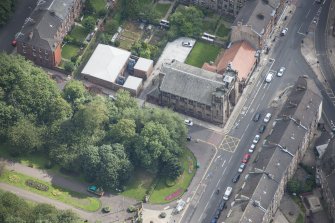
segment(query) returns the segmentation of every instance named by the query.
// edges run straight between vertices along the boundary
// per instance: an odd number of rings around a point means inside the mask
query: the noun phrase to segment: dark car
[[[232,180],[233,183],[237,183],[240,178],[240,174],[238,174],[234,176]]]
[[[217,219],[220,217],[221,212],[218,208],[215,213],[214,218]]]
[[[261,116],[261,114],[260,113],[256,113],[253,119],[253,121],[257,122],[257,120],[258,122]]]
[[[266,125],[261,125],[258,130],[259,133],[264,133],[265,129],[266,129]]]
[[[191,135],[190,137],[189,135],[187,138],[187,141],[191,141],[192,139]]]
[[[214,216],[211,220],[211,223],[217,223],[217,220]]]
[[[226,204],[226,201],[222,200],[219,205],[219,208],[218,208],[221,212],[223,210]]]

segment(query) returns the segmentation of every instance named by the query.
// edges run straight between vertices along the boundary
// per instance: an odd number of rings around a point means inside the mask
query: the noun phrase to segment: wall
[[[236,26],[232,26],[231,37],[231,42],[237,42],[235,41],[245,40],[249,42],[255,49],[260,49],[261,47],[260,41],[260,37],[257,33],[252,30],[251,26],[243,25],[238,25]]]

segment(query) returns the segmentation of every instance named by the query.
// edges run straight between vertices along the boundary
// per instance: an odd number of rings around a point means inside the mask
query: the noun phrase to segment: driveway
[[[16,33],[18,33],[23,25],[25,20],[30,14],[35,7],[37,2],[37,0],[17,0],[16,3],[16,9],[10,20],[8,21],[6,25],[0,28],[0,52],[4,51],[8,53],[11,53],[14,49],[13,45],[11,47],[11,42],[14,38]]]

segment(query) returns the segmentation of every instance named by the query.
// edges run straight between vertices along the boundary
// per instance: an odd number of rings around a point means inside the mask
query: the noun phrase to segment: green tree
[[[189,6],[191,7],[184,7],[178,8],[178,10],[173,14],[170,16],[171,26],[172,26],[178,27],[177,28],[178,35],[185,36],[194,37],[198,37],[201,32],[201,29],[203,25],[203,19],[204,15],[203,14],[200,10],[193,6]]]
[[[83,147],[82,150],[80,157],[81,166],[84,173],[85,179],[91,182],[95,180],[96,179],[96,175],[100,164],[100,161],[99,148],[95,146],[89,146],[87,147]]]
[[[122,111],[128,108],[133,109],[137,109],[138,107],[138,106],[134,98],[132,97],[131,96],[129,92],[125,90],[121,89],[116,94],[116,98],[115,102],[114,102],[117,108],[121,113],[122,115]]]
[[[127,145],[133,138],[136,134],[136,125],[134,120],[128,119],[120,119],[117,124],[111,125],[110,135],[109,133],[109,135],[112,141],[116,143],[120,143],[124,145]]]
[[[91,32],[94,29],[96,21],[95,21],[94,17],[90,16],[87,16],[87,17],[83,19],[82,24],[86,30],[87,32]]]
[[[287,184],[287,189],[290,193],[294,193],[299,194],[301,193],[301,189],[302,185],[301,185],[300,181],[293,179],[291,180],[289,180]]]
[[[120,7],[119,8],[121,12],[121,15],[122,19],[134,19],[138,18],[138,17],[140,10],[140,5],[139,0],[121,0],[123,1],[118,1],[120,5],[119,5]]]
[[[15,8],[15,0],[3,0],[1,1],[0,2],[0,27],[4,25],[8,20]]]
[[[82,104],[85,99],[86,98],[88,93],[87,92],[82,82],[77,80],[70,80],[72,81],[68,81],[64,87],[63,92],[63,98],[74,106],[80,104]]]
[[[36,150],[40,148],[43,143],[42,141],[41,134],[41,129],[37,127],[30,121],[26,119],[21,119],[13,126],[9,128],[8,135],[8,140],[10,144],[12,147],[11,153],[15,155],[17,155],[25,153],[29,153]]]
[[[75,67],[74,63],[72,62],[67,61],[64,66],[65,71],[66,71],[70,73],[72,73],[74,71]]]
[[[163,161],[161,165],[161,172],[163,176],[165,176],[170,179],[174,180],[176,179],[182,174],[183,170],[182,166],[179,160],[176,156],[170,155],[165,159],[165,161],[163,157]]]

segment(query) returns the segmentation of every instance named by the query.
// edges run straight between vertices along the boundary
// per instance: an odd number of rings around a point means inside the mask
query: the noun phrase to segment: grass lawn
[[[51,198],[84,210],[93,212],[99,210],[101,206],[100,200],[94,197],[90,197],[86,195],[67,190],[63,188],[53,185],[51,183],[36,179],[32,177],[28,176],[12,171],[5,171],[0,177],[0,181],[32,192],[39,194],[43,196]],[[43,191],[27,186],[24,182],[29,179],[45,184],[49,187],[48,191]]]
[[[71,58],[72,57],[77,55],[79,51],[79,47],[71,44],[66,44],[66,45],[62,47],[62,58],[64,58],[70,60]]]
[[[166,184],[166,180],[163,178],[159,180],[157,185],[150,197],[149,201],[152,203],[160,203],[158,204],[164,203],[168,203],[179,198],[186,190],[191,182],[192,179],[195,174],[196,170],[196,160],[192,152],[187,149],[186,149],[182,157],[182,163],[184,170],[183,174],[178,178],[173,186],[167,186]],[[179,195],[170,200],[166,200],[165,198],[170,195],[176,192],[176,191],[180,191]]]
[[[207,62],[211,61],[215,61],[215,60],[221,49],[221,48],[215,45],[208,43],[197,41],[191,52],[188,56],[185,63],[191,65],[201,68],[204,63]]]
[[[97,12],[98,12],[104,9],[106,5],[106,0],[92,0],[89,2],[91,2],[93,7],[96,11]]]
[[[300,213],[296,221],[296,223],[304,223],[304,218],[302,214]]]
[[[88,32],[84,29],[86,28],[77,25],[71,30],[70,35],[70,36],[80,42],[83,42],[88,34]]]
[[[119,47],[123,49],[130,50],[134,42],[135,41],[132,41],[128,39],[119,39],[120,43],[120,46]]]
[[[152,2],[152,0],[139,0],[139,2],[141,6],[151,4]]]
[[[146,194],[146,192],[150,187],[154,179],[154,177],[149,173],[143,170],[137,170],[135,174],[131,178],[127,185],[126,184],[125,190],[123,193],[122,191],[122,195],[140,200],[142,201]]]
[[[157,3],[155,7],[155,9],[159,14],[159,15],[162,19],[166,14],[171,5],[172,4],[167,4]]]

